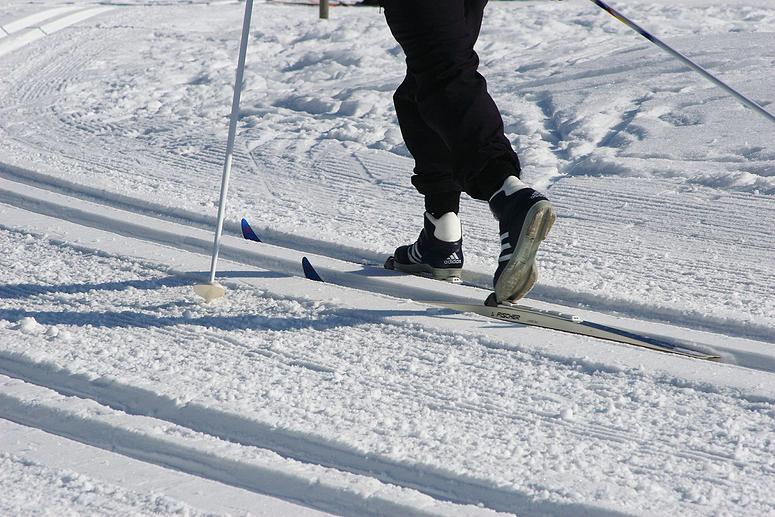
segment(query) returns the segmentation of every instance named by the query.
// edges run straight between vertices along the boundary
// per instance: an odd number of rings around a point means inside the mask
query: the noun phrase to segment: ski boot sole
[[[396,262],[393,255],[386,260],[384,267],[387,269],[398,271],[417,276],[420,276],[453,283],[461,283],[463,269],[459,268],[434,268],[426,264],[403,264]]]
[[[522,227],[516,248],[506,266],[499,277],[495,287],[495,297],[499,303],[507,302],[511,303],[522,298],[531,290],[538,278],[538,272],[535,259],[536,254],[541,243],[546,238],[556,219],[556,212],[549,201],[538,201],[528,212]]]

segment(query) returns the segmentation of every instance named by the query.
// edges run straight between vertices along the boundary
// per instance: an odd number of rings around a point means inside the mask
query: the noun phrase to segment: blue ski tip
[[[324,282],[323,280],[306,257],[303,257],[302,261],[302,265],[305,276],[307,279],[320,282]]]
[[[244,217],[241,222],[242,235],[245,239],[250,240],[257,242],[262,242],[261,240],[253,230],[246,219]]]

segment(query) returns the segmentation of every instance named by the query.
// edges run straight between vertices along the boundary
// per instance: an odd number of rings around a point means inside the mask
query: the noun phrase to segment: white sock
[[[521,181],[518,177],[514,176],[508,176],[504,181],[500,189],[491,196],[490,201],[498,194],[502,192],[506,194],[507,196],[525,188],[530,188],[528,185]]]
[[[434,236],[441,241],[450,242],[454,242],[460,240],[462,237],[462,232],[460,220],[457,214],[453,212],[448,212],[437,219],[431,214],[426,212],[426,215],[435,227]]]

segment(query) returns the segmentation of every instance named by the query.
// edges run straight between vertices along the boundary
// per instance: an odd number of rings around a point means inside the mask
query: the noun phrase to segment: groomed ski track
[[[364,265],[267,243],[257,244],[240,239],[241,231],[234,225],[230,225],[230,237],[222,247],[221,256],[230,260],[283,275],[303,277],[300,260],[304,256],[309,257],[328,282],[346,287],[387,295],[410,301],[439,301],[480,303],[489,291],[469,286],[452,285],[423,278],[411,277],[385,270],[377,265]],[[53,218],[51,227],[31,229],[50,235],[52,230],[60,220],[122,236],[174,247],[206,256],[211,251],[210,232],[191,223],[182,225],[184,215],[180,213],[175,222],[90,201],[34,186],[35,181],[19,182],[4,179],[0,173],[0,202]],[[775,354],[767,354],[767,345],[761,342],[702,332],[693,332],[689,329],[644,321],[628,320],[560,305],[532,302],[535,307],[577,314],[589,320],[681,339],[696,346],[724,355],[726,362],[775,374]],[[177,272],[200,282],[205,275],[206,270]],[[227,281],[230,273],[226,270],[218,277]],[[134,206],[128,198],[124,198],[124,206]],[[43,176],[29,173],[39,181]],[[142,258],[154,259],[157,255]],[[373,306],[367,303],[365,310]],[[17,174],[24,172],[15,168]]]
[[[98,329],[133,328],[159,335],[150,342],[227,347],[242,357],[205,359],[213,376],[242,375],[233,363],[252,356],[276,362],[275,380],[287,388],[304,371],[329,387],[303,381],[299,395],[311,405],[300,420],[279,416],[259,401],[279,397],[270,386],[246,408],[237,412],[193,386],[188,397],[167,388],[125,363],[121,370],[61,360],[71,355],[67,346],[52,355],[24,352],[36,331],[0,330],[11,339],[0,355],[0,370],[6,377],[0,417],[100,447],[113,448],[128,455],[337,513],[421,514],[457,512],[460,505],[480,505],[493,510],[532,514],[618,515],[612,507],[572,503],[550,483],[536,485],[512,478],[511,486],[487,480],[496,465],[461,476],[453,466],[437,462],[421,444],[462,439],[483,445],[488,433],[480,425],[505,418],[512,422],[496,424],[519,431],[536,426],[550,430],[552,447],[571,447],[578,435],[613,454],[625,454],[639,463],[649,456],[656,463],[686,470],[683,476],[704,472],[691,483],[724,483],[707,473],[707,463],[722,472],[740,461],[716,438],[671,436],[667,429],[626,430],[602,421],[578,420],[593,408],[565,407],[561,398],[524,386],[526,400],[499,399],[499,384],[522,374],[545,375],[556,369],[576,372],[585,385],[598,376],[650,385],[636,397],[639,404],[660,400],[670,392],[692,394],[691,411],[718,412],[727,422],[734,406],[769,405],[775,398],[770,367],[759,372],[730,365],[698,366],[696,361],[593,340],[456,315],[428,314],[426,306],[368,291],[448,299],[475,290],[422,279],[412,280],[410,289],[402,276],[321,256],[310,255],[328,279],[351,286],[323,285],[300,278],[300,252],[227,235],[223,250],[223,280],[230,290],[228,307],[202,306],[193,300],[190,285],[204,276],[210,232],[199,228],[131,212],[3,179],[0,190],[1,214],[7,237],[58,247],[67,255],[84,251],[108,261],[133,262],[131,270],[151,272],[149,280],[44,287],[13,285],[3,287],[5,300],[72,298],[70,311],[2,309],[2,319],[21,322],[30,317],[46,328],[87,324]],[[99,293],[148,292],[170,289],[187,313],[172,319],[134,311],[90,313],[87,306]],[[242,336],[290,327],[315,333],[350,328],[333,343],[322,342],[300,353],[259,347],[223,331],[240,330]],[[394,394],[404,403],[427,404],[435,416],[424,414],[403,439],[420,439],[416,449],[389,443],[383,408],[372,415],[379,401]],[[328,414],[330,403],[338,410],[361,415],[378,427],[353,441],[344,437],[334,440],[308,417]],[[733,360],[760,367],[772,363],[773,357],[749,354],[758,344],[694,331],[700,339]],[[437,384],[410,378],[435,372],[435,352],[450,371],[475,369],[449,387],[464,395],[449,394]],[[323,476],[314,469],[329,469],[348,480],[307,490],[299,502],[296,494],[310,479],[288,473],[288,461],[301,462],[305,476]],[[125,430],[149,425],[175,437],[194,432],[218,451],[192,448],[179,441]],[[378,341],[365,349],[356,336],[361,327],[389,327],[390,344]],[[269,466],[262,460],[234,460],[220,448],[248,449],[275,458]],[[370,355],[355,384],[343,357]],[[476,415],[476,426],[454,439],[439,419],[458,425]],[[480,403],[467,399],[459,381],[492,392]],[[375,479],[381,488],[366,498],[360,488],[342,494],[342,486],[367,482]],[[763,472],[773,473],[764,441],[760,453],[748,449],[746,459],[761,458]],[[432,369],[399,364],[415,354]],[[374,355],[384,345],[390,358],[374,363]],[[645,438],[652,432],[664,437],[660,446]],[[266,481],[279,473],[287,477],[279,486]],[[698,407],[696,398],[712,400],[712,407]],[[135,424],[139,417],[156,419],[157,424]],[[640,326],[666,331],[666,326],[641,322]],[[413,375],[385,375],[396,367]],[[160,353],[176,363],[173,349]],[[347,390],[339,394],[328,392],[336,385]],[[67,416],[71,404],[79,417]],[[617,412],[608,406],[592,411]],[[423,344],[410,352],[419,336]]]
[[[59,8],[13,1],[0,6],[0,308],[0,434],[1,484],[20,492],[13,472],[50,471],[49,482],[62,490],[90,455],[114,466],[118,454],[148,476],[148,483],[131,485],[114,476],[93,489],[72,487],[70,502],[120,486],[137,494],[111,500],[129,502],[127,513],[193,514],[204,512],[299,514],[302,507],[346,515],[491,515],[499,511],[529,515],[767,515],[775,513],[771,490],[775,469],[774,230],[772,133],[716,93],[588,7],[589,2],[495,2],[481,38],[487,78],[530,179],[548,190],[562,218],[541,256],[543,280],[527,303],[607,323],[690,341],[724,356],[720,364],[706,363],[591,339],[435,310],[410,299],[482,300],[486,291],[397,276],[374,267],[396,243],[416,237],[416,227],[394,214],[421,203],[407,183],[411,168],[388,99],[403,72],[402,59],[376,9],[341,9],[325,24],[312,24],[308,9],[260,4],[255,17],[221,272],[228,296],[206,306],[190,290],[209,266],[215,185],[220,172],[241,5],[218,2],[154,5],[130,0],[123,5],[67,4]],[[664,1],[631,3],[647,27],[659,27],[701,61],[764,103],[771,98],[771,31],[775,13],[767,0],[705,8],[700,0],[679,4]],[[468,281],[488,285],[495,237],[486,206],[464,200]],[[247,215],[268,245],[242,241],[236,221]],[[302,278],[300,260],[307,255],[330,284],[317,285]],[[50,443],[69,470],[63,474],[34,443]],[[187,486],[223,499],[206,503],[173,488]],[[527,49],[514,70],[514,49]],[[56,504],[42,500],[30,513]]]
[[[99,448],[0,418],[0,485],[5,486],[12,483],[28,485],[26,490],[6,491],[0,503],[0,511],[7,515],[34,514],[37,507],[56,508],[58,514],[77,515],[163,515],[212,516],[227,512],[231,515],[254,515],[258,517],[273,517],[279,515],[293,515],[303,517],[321,517],[329,514],[188,473],[163,467],[151,462],[137,460],[114,450],[118,448],[114,442],[109,448]],[[28,396],[31,390],[3,377],[2,390],[19,392],[18,388],[23,388]],[[64,414],[62,400],[49,397],[50,401],[59,403],[58,418]],[[105,431],[96,426],[89,435],[95,440],[104,440],[104,436],[97,438],[93,431]],[[37,395],[46,396],[46,390],[37,390]],[[152,492],[148,491],[149,480],[153,483]],[[89,426],[87,419],[81,421],[83,426]],[[89,433],[82,429],[78,434]]]

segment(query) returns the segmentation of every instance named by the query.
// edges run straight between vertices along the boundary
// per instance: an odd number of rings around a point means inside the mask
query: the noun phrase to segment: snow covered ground
[[[701,362],[597,340],[434,310],[419,300],[484,298],[486,290],[399,277],[373,266],[397,245],[417,237],[422,201],[408,184],[412,166],[395,121],[390,94],[403,77],[403,57],[377,8],[336,7],[326,23],[309,7],[256,3],[221,269],[230,294],[212,305],[200,302],[190,288],[207,268],[243,5],[229,2],[40,2],[0,1],[0,493],[0,513],[207,514],[490,515],[768,515],[775,511],[775,225],[775,128],[585,1],[493,2],[478,45],[483,69],[529,181],[542,186],[561,215],[540,255],[541,281],[525,303],[683,340],[723,356],[718,363]],[[769,0],[620,2],[617,7],[774,112],[775,8]],[[497,256],[497,230],[485,205],[465,199],[462,212],[469,283],[486,288]],[[299,260],[308,255],[330,283],[315,285],[300,277]],[[247,216],[268,244],[245,243],[237,234],[240,217]]]

